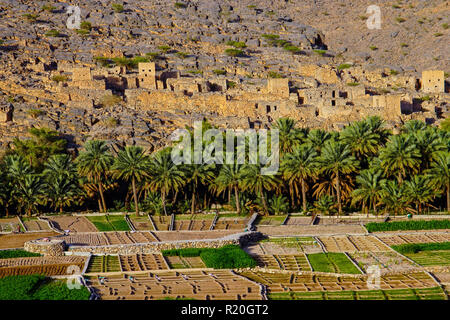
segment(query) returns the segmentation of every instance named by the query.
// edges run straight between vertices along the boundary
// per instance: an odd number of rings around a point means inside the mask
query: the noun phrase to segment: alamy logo
[[[66,284],[68,288],[68,289],[72,290],[73,289],[80,289],[82,285],[81,284],[79,280],[79,279],[81,275],[81,269],[76,265],[71,265],[67,268],[66,272],[71,276],[68,276]]]
[[[372,5],[367,8],[366,13],[370,15],[367,20],[366,22],[367,28],[371,30],[376,29],[381,29],[381,10],[379,6],[376,5]]]
[[[273,175],[277,174],[279,167],[279,131],[276,129],[267,130],[263,129],[258,130],[250,129],[245,130],[241,129],[228,129],[224,132],[217,129],[209,129],[203,132],[201,120],[194,122],[193,134],[186,129],[178,129],[173,132],[170,137],[174,145],[171,154],[172,162],[177,165],[184,164],[248,164],[261,165],[261,174],[266,175]]]
[[[380,267],[376,265],[370,265],[367,269],[368,278],[367,279],[367,287],[371,290],[377,290],[381,289],[380,283],[381,273]]]
[[[79,7],[77,6],[68,6],[67,9],[67,14],[69,14],[70,15],[67,21],[66,25],[68,29],[80,29],[81,21],[81,11]]]

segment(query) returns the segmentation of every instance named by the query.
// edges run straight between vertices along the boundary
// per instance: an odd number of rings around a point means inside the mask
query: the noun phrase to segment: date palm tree
[[[161,193],[161,199],[164,213],[167,215],[166,204],[166,197],[170,191],[177,191],[186,184],[186,174],[182,167],[174,164],[171,158],[171,149],[167,148],[160,151],[150,160],[149,177],[146,187],[151,191]]]
[[[336,194],[336,189],[337,177],[333,172],[330,177],[323,173],[318,176],[317,181],[313,186],[314,191],[313,194],[314,197],[318,198],[326,194],[334,197]],[[340,192],[342,201],[350,199],[352,191],[354,190],[355,183],[352,174],[339,174]]]
[[[438,152],[434,154],[433,160],[430,167],[426,172],[431,179],[431,184],[434,190],[446,190],[447,211],[450,212],[450,154],[447,150],[447,152]]]
[[[425,122],[418,120],[417,120],[413,119],[415,120],[410,120],[405,123],[401,129],[401,131],[402,133],[411,134],[413,135],[421,131],[426,129],[427,126]]]
[[[332,211],[334,206],[334,200],[332,196],[328,195],[322,195],[314,204],[315,210],[323,214],[329,215]]]
[[[65,177],[71,179],[77,176],[77,169],[75,164],[71,158],[68,154],[56,154],[58,155],[53,155],[49,157],[47,161],[44,165],[43,175],[45,176],[47,181],[55,179],[59,177]]]
[[[444,151],[447,149],[445,143],[434,128],[428,127],[427,128],[418,132],[414,134],[415,143],[421,155],[421,169],[424,170],[428,169],[433,159],[433,156],[438,152]]]
[[[214,179],[214,170],[215,166],[210,164],[209,165],[199,164],[190,164],[185,167],[187,180],[191,184],[192,188],[191,210],[191,214],[195,214],[196,201],[196,197],[200,184],[206,184]]]
[[[372,206],[375,214],[377,214],[377,207],[381,199],[382,195],[382,185],[383,181],[381,178],[382,173],[378,170],[368,169],[360,171],[362,172],[356,177],[356,181],[359,187],[352,192],[352,204],[363,202],[363,207],[362,212],[366,203],[368,206],[367,215],[369,215],[369,211]]]
[[[280,195],[274,195],[273,197],[268,200],[269,206],[271,211],[276,215],[287,213],[289,209],[289,205],[287,200],[284,196]]]
[[[241,211],[240,204],[240,199],[239,192],[240,194],[239,185],[241,180],[241,176],[240,169],[243,167],[239,164],[224,164],[221,168],[219,174],[215,180],[217,187],[217,192],[220,193],[227,189],[234,192],[234,198],[237,212],[239,215]]]
[[[97,140],[91,140],[85,143],[84,150],[80,154],[77,159],[78,170],[80,175],[85,176],[88,180],[97,184],[102,206],[102,211],[106,213],[106,205],[102,181],[105,179],[109,172],[114,160],[105,141]]]
[[[48,200],[56,210],[58,209],[61,214],[64,206],[70,206],[80,194],[80,189],[77,180],[77,174],[76,167],[68,154],[58,154],[50,156],[44,166],[44,170],[42,175],[44,179],[44,190],[48,196]]]
[[[385,212],[393,211],[395,217],[398,213],[402,213],[408,205],[409,201],[405,194],[405,189],[404,184],[399,184],[397,180],[383,180],[381,183],[382,190],[381,191],[381,203],[385,205]]]
[[[391,131],[386,128],[385,127],[385,121],[383,120],[378,116],[371,116],[367,118],[366,117],[365,121],[368,125],[371,132],[376,133],[379,137],[379,144],[380,146],[384,146],[388,140],[389,136],[391,135]]]
[[[303,146],[296,148],[293,153],[288,153],[283,160],[281,166],[283,177],[289,184],[291,189],[293,186],[298,196],[298,184],[301,188],[303,209],[305,213],[307,209],[306,188],[306,180],[310,178],[315,177],[317,169],[317,153],[311,145],[303,145]]]
[[[129,182],[131,180],[133,194],[135,206],[135,212],[136,216],[139,216],[139,210],[136,183],[140,183],[142,181],[148,176],[149,166],[149,158],[145,153],[142,147],[136,146],[127,146],[124,150],[120,151],[114,161],[112,168],[113,177],[124,180]]]
[[[13,201],[12,194],[12,186],[6,174],[4,167],[0,165],[0,170],[2,170],[0,173],[0,205],[4,208],[6,216],[8,217],[9,215],[9,206],[11,205]]]
[[[340,175],[344,174],[348,174],[356,171],[358,166],[358,162],[355,157],[351,155],[351,149],[347,146],[342,143],[331,140],[324,144],[322,151],[322,156],[318,159],[321,166],[321,170],[330,175],[334,174],[336,181],[335,186],[338,204],[338,215],[342,214],[341,192],[340,179]]]
[[[320,152],[322,148],[327,140],[331,139],[331,134],[324,130],[320,129],[314,129],[309,131],[306,142],[307,143],[311,144],[311,146],[315,148],[317,152]]]
[[[25,179],[26,175],[33,173],[32,169],[28,162],[22,157],[17,155],[9,155],[5,157],[6,175],[11,179],[13,183],[17,184]]]
[[[270,191],[276,188],[279,184],[279,179],[274,175],[266,175],[261,172],[263,166],[259,164],[247,164],[242,167],[241,174],[241,180],[240,185],[243,190],[247,190],[253,192],[257,194],[261,200],[265,214],[268,215],[268,209],[267,202],[265,196],[265,191]]]
[[[381,149],[379,157],[381,161],[380,164],[383,169],[384,167],[385,174],[393,174],[397,175],[398,182],[401,184],[404,178],[408,172],[414,174],[418,172],[420,163],[420,152],[415,145],[413,137],[402,134],[403,135],[395,135],[390,138],[385,148]]]
[[[69,179],[63,175],[59,175],[46,182],[43,187],[47,196],[44,200],[44,202],[49,201],[54,209],[59,211],[61,213],[63,212],[63,208],[69,206],[76,201],[76,197],[80,195],[80,190],[74,178]]]
[[[422,213],[422,206],[425,205],[433,199],[439,192],[431,187],[431,182],[428,176],[422,175],[416,175],[411,177],[411,181],[405,181],[405,193],[407,197],[411,202],[415,204],[418,214]]]
[[[344,143],[348,145],[352,151],[353,155],[360,161],[364,160],[375,155],[377,153],[380,143],[381,138],[379,134],[371,130],[370,124],[366,121],[360,121],[352,123],[343,130],[340,135],[340,140]]]
[[[295,129],[296,121],[290,118],[278,118],[272,128],[279,130],[279,139],[280,153],[283,155],[289,152],[292,152],[294,148],[300,144],[301,131]]]
[[[16,186],[16,190],[15,195],[17,199],[18,208],[22,210],[30,217],[33,211],[37,211],[38,207],[43,201],[43,191],[41,178],[37,175],[33,174],[27,174]]]

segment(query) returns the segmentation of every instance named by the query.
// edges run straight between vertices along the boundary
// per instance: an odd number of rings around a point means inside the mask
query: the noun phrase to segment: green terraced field
[[[404,255],[423,266],[446,266],[450,265],[450,250],[439,250],[435,251],[421,251],[417,253],[410,253]]]
[[[126,221],[124,216],[120,215],[105,215],[101,216],[87,216],[88,219],[95,225],[98,230],[102,232],[105,231],[130,231],[130,229]]]
[[[352,262],[348,259],[346,255],[342,253],[316,253],[314,254],[308,254],[307,256],[314,271],[327,272],[336,273],[357,274],[361,274],[361,273]]]
[[[103,256],[92,256],[89,262],[89,265],[86,272],[89,273],[115,272],[117,272],[121,271],[120,264],[119,260],[117,256],[105,256],[101,255]]]
[[[269,294],[269,299],[274,300],[445,300],[446,298],[445,294],[440,287],[433,287],[435,288],[415,289],[406,289],[384,290],[349,291],[337,291],[327,292],[323,291],[317,292],[286,292]]]
[[[213,214],[193,214],[195,215],[187,214],[179,214],[175,215],[175,220],[210,220],[214,219],[215,215]]]

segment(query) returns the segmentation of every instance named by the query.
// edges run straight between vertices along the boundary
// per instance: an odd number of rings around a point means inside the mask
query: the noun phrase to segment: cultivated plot
[[[391,272],[399,272],[397,273],[412,271],[418,268],[412,263],[407,259],[393,251],[388,252],[358,252],[348,253],[351,257],[358,265],[363,271],[367,271],[369,267],[377,265],[382,273]]]
[[[51,232],[41,232],[17,234],[0,234],[0,249],[21,248],[23,247],[25,242],[32,240],[35,240],[40,238],[56,236],[59,234],[53,231]]]
[[[37,219],[39,218],[33,217],[23,217],[22,220],[24,225],[28,232],[29,231],[51,231],[51,229],[49,226],[48,222]]]
[[[252,280],[267,286],[268,293],[293,292],[331,291],[351,291],[370,290],[367,285],[367,275],[355,276],[347,276],[322,275],[308,274],[294,274],[268,273],[252,271],[240,272],[240,274]],[[380,281],[380,289],[383,290],[397,289],[426,288],[436,287],[437,284],[431,276],[422,272],[415,273],[382,275]]]
[[[415,253],[405,253],[405,257],[406,256],[416,262],[422,266],[450,266],[450,250],[437,250],[435,251],[422,251]]]
[[[45,218],[51,222],[53,226],[62,231],[68,230],[73,233],[80,232],[96,232],[98,231],[96,227],[89,220],[84,217],[80,216],[50,216]]]
[[[169,216],[150,216],[151,221],[152,220],[156,230],[165,231],[169,230],[171,221],[171,217]]]
[[[446,300],[446,296],[441,287],[433,287],[435,288],[413,289],[383,290],[351,291],[334,291],[312,292],[286,292],[269,294],[269,299],[274,300]]]
[[[135,229],[135,230],[142,231],[150,230],[154,230],[153,226],[148,216],[146,215],[137,217],[134,215],[130,215],[129,218]]]
[[[298,254],[296,255],[252,255],[252,258],[257,262],[258,266],[270,269],[280,270],[299,271],[312,271],[307,259],[304,254]]]
[[[169,269],[169,267],[163,256],[160,254],[138,254],[134,255],[119,255],[120,264],[122,271],[128,272],[133,271],[143,271],[158,270]]]
[[[315,253],[322,252],[322,248],[321,248],[316,240],[312,237],[291,237],[287,238],[272,238],[255,243],[250,245],[244,249],[250,254],[261,255],[267,255],[284,254],[288,255],[292,254],[311,253]]]
[[[118,256],[106,255],[93,255],[95,256],[91,256],[88,267],[86,271],[88,273],[98,273],[115,272],[119,272],[122,270],[121,269]]]
[[[324,253],[308,254],[307,257],[311,265],[313,271],[350,274],[361,274],[361,272],[345,254],[341,253],[333,253]]]
[[[329,252],[356,252],[360,251],[375,252],[385,252],[390,250],[387,246],[375,237],[373,236],[332,236],[328,237],[319,237],[320,242],[324,245],[325,250]]]
[[[26,257],[22,258],[0,259],[0,278],[2,277],[14,275],[25,275],[40,274],[49,276],[58,275],[68,275],[67,268],[71,266],[77,266],[81,270],[83,269],[86,258],[85,257],[71,256],[64,256],[60,257]]]
[[[145,300],[175,298],[185,298],[205,300],[214,299],[261,299],[261,287],[253,282],[230,271],[224,270],[215,270],[211,272],[203,271],[185,271],[181,272],[165,272],[151,273],[144,275],[127,275],[115,276],[100,280],[94,277],[87,278],[87,284],[93,287],[95,292],[99,295],[101,299],[110,300],[120,300],[124,299]]]
[[[4,218],[0,219],[0,232],[11,232],[24,231],[17,217],[13,217],[15,218]]]
[[[130,231],[128,224],[123,215],[100,215],[98,216],[87,216],[87,217],[91,223],[92,222],[98,230],[99,231]]]
[[[171,269],[179,269],[200,268],[204,268],[206,267],[204,263],[200,257],[193,257],[171,256],[167,256],[163,258],[165,258],[167,262]]]

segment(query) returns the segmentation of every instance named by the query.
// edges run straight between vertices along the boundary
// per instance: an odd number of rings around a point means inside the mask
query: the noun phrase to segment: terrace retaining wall
[[[68,251],[75,252],[88,252],[94,254],[121,254],[123,255],[159,253],[163,250],[189,248],[219,248],[225,245],[237,245],[244,246],[248,243],[260,240],[263,236],[258,232],[246,232],[231,235],[218,239],[189,240],[185,240],[161,242],[140,243],[97,246],[86,246],[72,245],[68,246]]]
[[[30,252],[43,254],[45,256],[63,256],[65,250],[66,244],[64,240],[57,240],[49,240],[48,241],[42,240],[35,240],[29,241],[24,244],[24,250]]]

